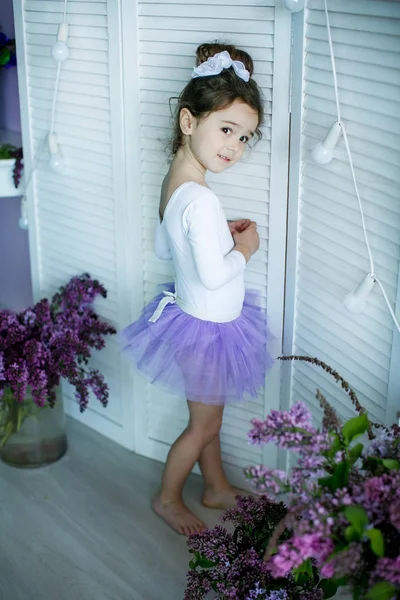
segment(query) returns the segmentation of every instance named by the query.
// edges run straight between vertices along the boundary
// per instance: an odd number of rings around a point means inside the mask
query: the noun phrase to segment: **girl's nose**
[[[239,140],[234,140],[236,139],[231,138],[227,146],[228,149],[234,152],[238,149]]]

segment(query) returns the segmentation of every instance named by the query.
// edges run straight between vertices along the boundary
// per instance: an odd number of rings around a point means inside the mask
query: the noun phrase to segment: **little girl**
[[[161,491],[153,501],[154,511],[179,533],[189,535],[206,527],[183,503],[182,489],[197,460],[205,482],[203,504],[209,507],[225,508],[233,505],[237,491],[230,486],[222,466],[219,433],[221,428],[224,405],[230,401],[255,398],[273,361],[266,350],[267,333],[265,313],[258,307],[256,294],[245,293],[244,274],[246,264],[260,246],[256,223],[246,219],[227,223],[220,201],[204,180],[207,172],[219,173],[239,162],[249,140],[260,133],[259,128],[263,118],[261,92],[252,78],[253,62],[247,53],[232,46],[219,44],[203,44],[197,50],[197,66],[178,100],[170,169],[162,184],[155,248],[159,259],[173,260],[176,274],[175,283],[167,286],[144,310],[140,318],[122,332],[123,347],[147,380],[161,385],[174,395],[184,395],[187,399],[190,417],[187,427],[171,447],[163,475]]]

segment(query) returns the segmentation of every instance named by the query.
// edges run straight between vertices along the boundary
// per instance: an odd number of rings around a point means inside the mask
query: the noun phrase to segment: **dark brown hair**
[[[187,108],[195,118],[202,118],[213,112],[229,107],[238,98],[258,112],[259,120],[255,135],[261,139],[261,133],[259,128],[263,121],[264,113],[262,94],[256,82],[251,78],[254,68],[252,59],[248,53],[232,45],[215,42],[202,44],[196,50],[196,67],[217,53],[227,50],[233,60],[241,61],[250,74],[249,82],[245,82],[237,76],[233,68],[224,69],[220,74],[213,76],[196,77],[190,80],[181,93],[177,101],[174,117],[173,135],[170,144],[170,153],[172,157],[182,145],[184,136],[180,127],[180,113],[183,108]]]

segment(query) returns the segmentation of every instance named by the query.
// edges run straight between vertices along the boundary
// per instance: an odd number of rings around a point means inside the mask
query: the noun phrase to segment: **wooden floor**
[[[187,550],[185,539],[172,531],[150,511],[149,502],[158,487],[163,465],[135,455],[74,421],[68,421],[69,452],[61,461],[47,468],[30,470],[15,469],[0,463],[0,600],[182,600],[190,556]],[[200,507],[201,479],[193,474],[187,484],[186,498],[189,505],[212,527],[217,521],[220,513]]]

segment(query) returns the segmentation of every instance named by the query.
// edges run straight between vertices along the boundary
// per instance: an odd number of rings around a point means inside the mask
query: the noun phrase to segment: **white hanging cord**
[[[24,192],[21,201],[21,214],[20,225],[23,229],[28,227],[27,210],[26,206],[27,200],[27,193],[34,173],[37,167],[39,161],[43,153],[44,148],[49,141],[49,135],[46,136],[39,145],[38,150],[27,178],[24,188]],[[54,135],[55,115],[61,68],[62,59],[57,60],[57,70],[53,96],[50,129],[50,136],[56,140]],[[66,23],[67,5],[68,0],[64,0],[63,19],[62,26],[69,28]],[[68,36],[68,28],[65,35]]]
[[[372,253],[369,242],[367,230],[366,228],[364,212],[359,192],[354,169],[352,157],[350,149],[346,130],[343,122],[340,122],[340,124],[342,131],[344,142],[348,156],[352,177],[357,198],[360,210],[363,230],[364,235],[368,253],[370,262],[370,274],[372,278],[376,279],[375,272],[375,268]]]
[[[55,115],[57,97],[58,91],[59,83],[61,68],[61,63],[58,63],[57,70],[55,85],[53,97],[52,110],[50,133],[54,133]]]
[[[338,95],[337,72],[336,73],[335,59],[332,40],[329,16],[327,4],[327,0],[324,0],[325,8],[325,12],[327,27],[328,40],[330,51],[330,55],[332,67],[332,71],[334,82],[335,95],[337,111],[338,121],[341,125],[341,116],[339,99]]]
[[[339,99],[337,77],[331,32],[328,9],[327,0],[324,0],[325,12],[327,27],[328,38],[332,68],[335,96],[337,111],[338,122],[342,130],[344,142],[348,157],[354,186],[360,210],[363,232],[369,257],[370,265],[370,275],[378,284],[382,292],[392,318],[398,331],[400,332],[400,326],[383,285],[379,279],[375,274],[375,268],[372,253],[370,246],[366,227],[363,207],[357,184],[352,157],[346,131],[344,124],[341,120],[340,104]]]
[[[56,81],[54,88],[53,101],[53,106],[51,114],[51,118],[50,133],[54,133],[54,125],[56,114],[56,106],[57,102],[58,86],[60,81],[61,65],[60,61],[57,66],[57,70]],[[65,22],[67,17],[67,4],[68,0],[64,0],[64,5],[63,22]]]
[[[53,96],[52,111],[51,124],[50,129],[50,133],[53,134],[54,132],[55,114],[56,106],[60,75],[61,71],[61,62],[58,61],[56,78],[54,92]],[[64,24],[66,21],[67,8],[67,4],[68,0],[64,0],[63,19]]]

